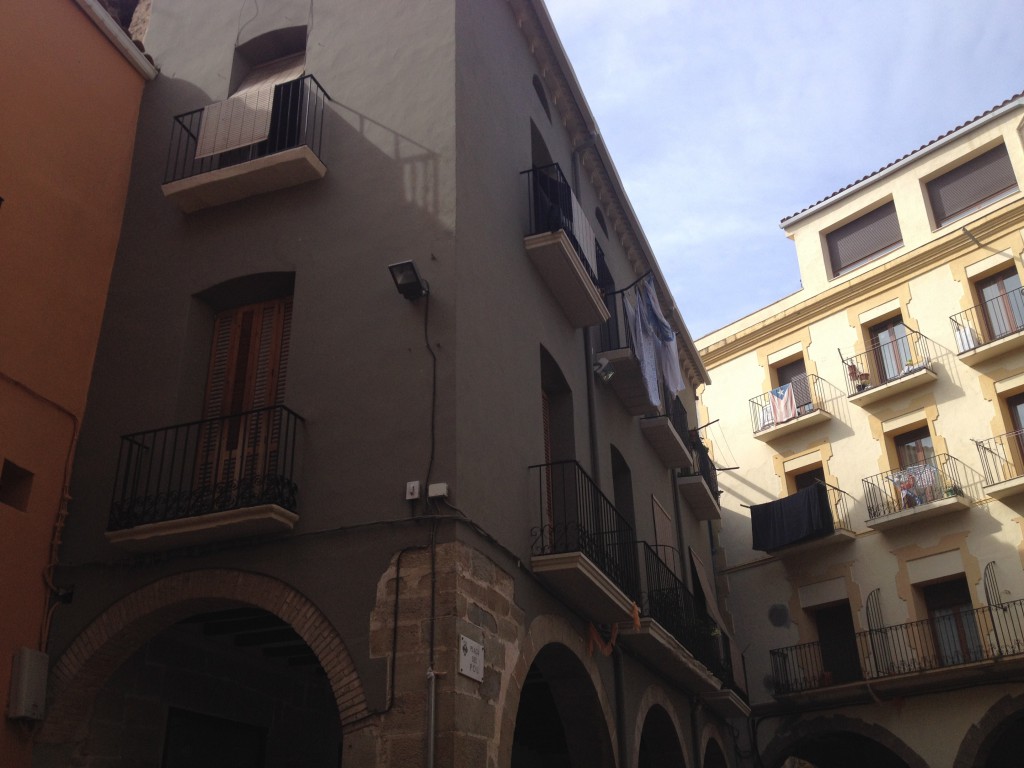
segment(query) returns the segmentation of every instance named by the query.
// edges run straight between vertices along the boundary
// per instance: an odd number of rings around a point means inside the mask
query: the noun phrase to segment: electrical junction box
[[[427,492],[428,498],[434,499],[435,498],[447,498],[449,491],[448,484],[443,482],[429,484]]]
[[[42,720],[44,716],[49,659],[47,654],[33,649],[23,647],[18,650],[13,659],[7,715],[8,719],[19,719]]]

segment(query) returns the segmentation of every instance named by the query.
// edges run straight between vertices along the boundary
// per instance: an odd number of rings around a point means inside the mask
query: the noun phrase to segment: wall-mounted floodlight
[[[410,300],[415,300],[427,295],[429,291],[429,284],[421,278],[413,261],[412,260],[388,265],[397,289],[402,296]]]

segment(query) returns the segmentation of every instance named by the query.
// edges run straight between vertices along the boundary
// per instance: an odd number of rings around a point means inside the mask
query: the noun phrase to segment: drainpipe
[[[590,456],[590,468],[591,476],[595,483],[600,483],[599,452],[596,431],[596,406],[593,367],[593,357],[591,339],[591,328],[585,328],[583,336],[584,350],[584,367],[586,378],[587,412],[588,420],[588,432]]]

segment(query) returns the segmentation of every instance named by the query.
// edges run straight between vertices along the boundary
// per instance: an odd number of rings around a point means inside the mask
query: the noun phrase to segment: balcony
[[[960,360],[967,364],[975,364],[1024,347],[1024,290],[1019,289],[1003,294],[950,317]]]
[[[619,514],[613,505],[576,461],[572,460],[529,467],[537,480],[537,511],[538,525],[530,531],[533,538],[531,568],[537,576],[548,583],[563,599],[591,621],[605,623],[621,622],[632,613],[632,604],[640,600],[640,592],[635,535],[632,525]]]
[[[818,480],[817,484],[782,499],[762,505],[754,505],[751,510],[753,549],[767,552],[782,558],[854,540],[856,536],[850,525],[849,510],[853,503],[853,497],[836,487]]]
[[[938,516],[967,509],[972,501],[964,492],[964,481],[969,476],[966,466],[957,459],[947,454],[939,454],[921,463],[905,468],[892,470],[862,479],[869,516],[867,526],[880,530],[911,524]]]
[[[844,697],[871,700],[873,694],[901,695],[975,681],[1001,681],[1011,672],[1024,669],[1024,601],[1018,600],[980,608],[956,610],[933,618],[858,632],[848,643],[806,643],[770,651],[775,697],[788,697],[803,694],[808,698]],[[871,681],[870,692],[863,681]]]
[[[831,385],[814,374],[807,374],[796,378],[791,382],[751,399],[749,403],[754,437],[765,442],[828,421],[832,416],[826,406]]]
[[[907,330],[906,335],[893,341],[873,347],[866,352],[842,358],[847,370],[848,393],[850,402],[865,406],[926,385],[936,380],[937,376],[932,367],[931,341],[918,332]]]
[[[200,143],[204,120],[213,121],[211,106],[179,115],[174,118],[162,191],[165,196],[176,203],[182,211],[189,213],[323,178],[327,169],[320,159],[325,101],[330,98],[311,74],[282,84],[274,89],[267,134],[256,133],[259,115],[244,102],[220,102],[240,107],[233,114],[237,125],[228,126],[229,119],[221,117],[217,128],[225,126],[228,133],[240,133],[225,151],[211,152]],[[247,112],[243,121],[240,110]],[[208,132],[216,130],[208,124]]]
[[[687,503],[694,516],[699,520],[721,520],[719,497],[721,492],[718,486],[717,471],[705,445],[697,438],[691,445],[694,462],[692,468],[677,475],[677,486],[681,496]]]
[[[658,553],[669,548],[655,547],[639,542],[643,567],[644,589],[640,628],[625,629],[620,634],[621,642],[641,655],[666,675],[689,690],[699,692],[710,705],[726,717],[745,716],[750,713],[744,695],[735,683],[728,637],[695,598]]]
[[[131,551],[151,551],[206,543],[220,540],[291,531],[297,520],[296,447],[303,418],[279,405],[218,419],[210,419],[128,435],[122,438],[107,536],[109,542]]]
[[[630,318],[634,316],[637,299],[636,283],[626,288],[605,295],[604,299],[609,315],[607,320],[599,328],[595,345],[595,356],[598,361],[607,362],[610,375],[607,382],[628,412],[633,415],[646,415],[659,411],[656,367],[649,366],[646,377],[637,347]],[[647,380],[653,375],[654,381]]]
[[[985,440],[975,441],[985,478],[984,492],[990,497],[1002,500],[1024,492],[1024,430],[1019,430]]]
[[[639,422],[641,430],[647,440],[655,450],[666,469],[681,468],[685,470],[691,470],[693,466],[693,456],[685,441],[689,439],[689,431],[686,411],[678,398],[664,393],[663,398],[668,404],[667,413],[663,415],[644,417]]]
[[[584,328],[602,323],[610,317],[596,283],[597,278],[596,241],[589,221],[557,164],[522,172],[528,179],[530,219],[530,233],[524,241],[527,254],[573,328]]]

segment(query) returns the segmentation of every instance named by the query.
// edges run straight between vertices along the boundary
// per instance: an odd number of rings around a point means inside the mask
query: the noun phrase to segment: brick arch
[[[1016,695],[1008,694],[992,705],[978,723],[972,724],[962,740],[952,768],[973,768],[984,765],[990,757],[991,751],[998,741],[1001,727],[1009,720],[1024,716],[1024,694]]]
[[[858,735],[874,741],[891,752],[910,768],[929,768],[928,764],[899,738],[880,725],[841,715],[836,715],[797,721],[792,728],[777,731],[773,739],[762,753],[763,764],[769,768],[780,764],[787,751],[808,737],[846,732]]]
[[[519,647],[515,663],[510,665],[503,677],[499,694],[501,718],[499,730],[498,765],[506,768],[511,765],[511,753],[522,686],[532,665],[543,650],[552,646],[561,646],[573,655],[584,671],[605,721],[605,725],[613,755],[617,747],[616,740],[612,737],[615,731],[612,709],[601,683],[596,661],[588,654],[587,645],[582,633],[564,618],[553,615],[541,615],[532,621]],[[620,762],[615,754],[615,763]]]
[[[663,688],[657,685],[651,685],[643,693],[638,704],[632,742],[639,749],[643,727],[652,708],[658,706],[666,712],[674,728],[676,737],[684,758],[684,764],[681,768],[696,765],[691,754],[691,741],[687,738],[688,730],[682,725],[684,721],[677,710],[676,704]]]
[[[261,574],[225,569],[188,571],[163,578],[133,592],[106,609],[76,638],[58,660],[51,673],[51,702],[39,741],[55,743],[67,742],[83,736],[95,696],[117,668],[152,637],[177,622],[197,613],[238,605],[247,605],[263,609],[289,623],[315,654],[325,673],[335,698],[342,726],[367,715],[367,705],[361,681],[342,639],[321,611],[307,598],[284,582]]]

